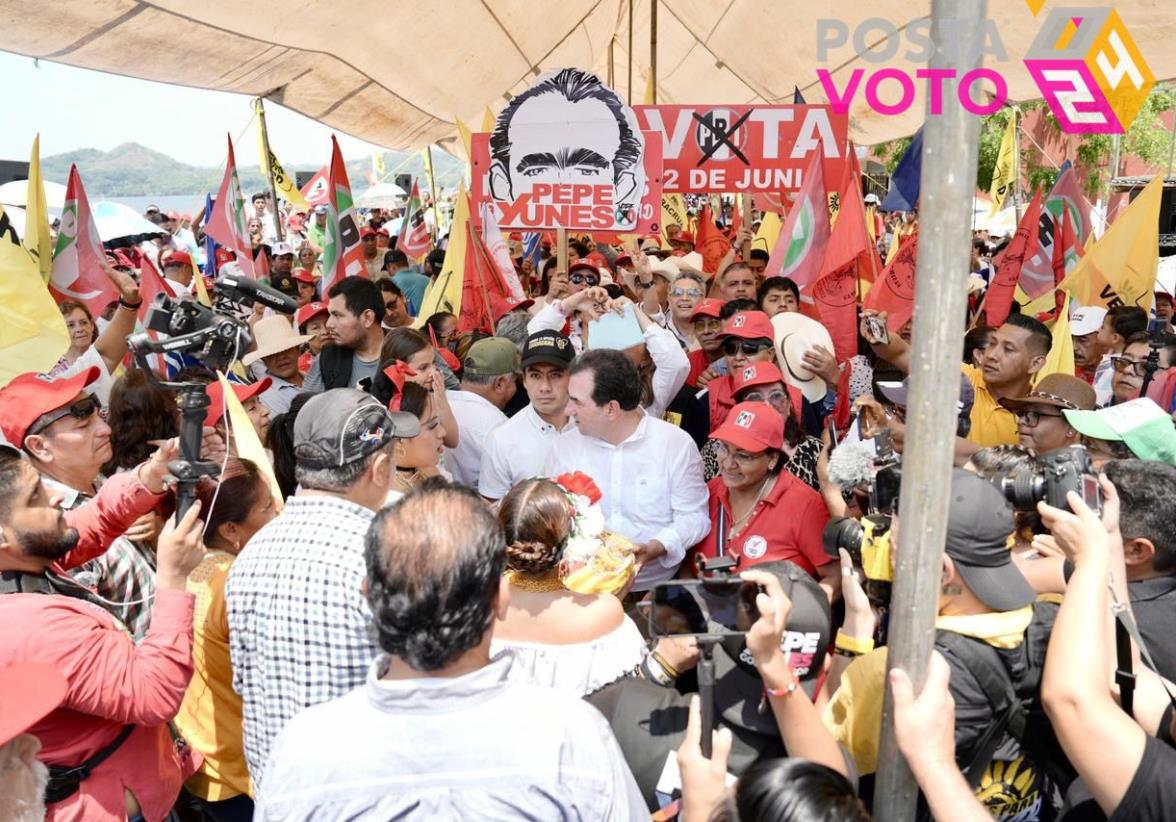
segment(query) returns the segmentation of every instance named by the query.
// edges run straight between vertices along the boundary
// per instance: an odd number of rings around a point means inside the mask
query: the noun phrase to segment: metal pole
[[[1165,174],[1165,181],[1172,176],[1173,166],[1173,162],[1176,157],[1176,92],[1172,93],[1173,113],[1173,123],[1172,134],[1170,141],[1169,157]]]
[[[1013,105],[1012,113],[1014,124],[1014,180],[1012,188],[1012,203],[1015,210],[1015,214],[1019,220],[1021,215],[1019,211],[1019,199],[1018,195],[1020,179],[1020,136],[1019,109]]]
[[[435,243],[440,236],[441,228],[437,203],[439,195],[435,184],[434,171],[431,155],[431,143],[424,148],[425,155],[424,156],[432,202],[432,209],[434,217],[434,228],[432,234]]]
[[[651,62],[650,73],[650,85],[652,97],[650,103],[656,105],[657,101],[657,24],[658,0],[651,0],[651,22],[650,45]]]
[[[263,149],[265,153],[265,164],[273,202],[273,212],[272,217],[275,227],[276,240],[281,241],[285,240],[279,214],[277,189],[273,171],[272,156],[269,145],[264,111],[263,98],[259,97],[255,99],[256,112],[258,117]]]
[[[946,532],[960,373],[958,350],[964,331],[965,292],[956,272],[967,270],[970,248],[970,220],[978,152],[980,119],[962,109],[949,81],[942,115],[925,117],[920,210],[921,224],[916,283],[907,442],[915,444],[904,453],[899,536],[890,614],[888,667],[904,668],[921,692],[934,639],[942,551]],[[986,3],[933,0],[931,34],[935,49],[929,67],[953,69],[957,78],[978,67]],[[904,822],[914,818],[918,787],[894,740],[892,692],[886,687],[875,793],[874,818],[883,822]]]
[[[614,84],[615,80],[614,75],[615,68],[614,61],[615,37],[610,40],[608,50],[608,70],[607,75],[609,88],[615,88]]]
[[[628,5],[628,76],[627,99],[631,106],[633,103],[633,60],[634,56],[633,35],[633,17],[634,13],[633,4],[636,0],[629,0]]]

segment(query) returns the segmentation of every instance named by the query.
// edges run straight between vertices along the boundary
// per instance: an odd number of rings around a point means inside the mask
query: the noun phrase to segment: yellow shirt
[[[243,751],[241,697],[233,690],[225,591],[225,584],[234,556],[221,551],[211,551],[187,579],[187,590],[195,595],[193,661],[193,676],[175,722],[188,744],[204,756],[203,766],[186,783],[187,789],[197,797],[210,801],[226,800],[244,793],[252,796],[252,786]]]
[[[1017,444],[1019,440],[1016,419],[1012,412],[1000,405],[996,398],[990,393],[985,383],[982,370],[972,365],[961,365],[961,371],[973,385],[975,398],[970,416],[971,426],[967,440],[981,447],[988,447],[1007,444]]]

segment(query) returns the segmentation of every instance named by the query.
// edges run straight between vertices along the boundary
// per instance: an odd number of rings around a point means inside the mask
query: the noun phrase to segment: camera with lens
[[[210,369],[223,371],[238,353],[247,350],[252,339],[247,324],[231,314],[208,307],[190,298],[179,300],[160,293],[148,310],[145,323],[146,329],[165,335],[166,339],[152,340],[145,334],[132,336],[128,341],[132,350],[156,353],[182,352],[193,356]]]
[[[1043,501],[1054,508],[1070,509],[1067,494],[1071,491],[1077,492],[1086,505],[1097,513],[1101,513],[1102,497],[1096,471],[1084,447],[1078,444],[1038,455],[1032,467],[1013,471],[999,472],[990,479],[1017,511],[1036,512],[1038,502]]]

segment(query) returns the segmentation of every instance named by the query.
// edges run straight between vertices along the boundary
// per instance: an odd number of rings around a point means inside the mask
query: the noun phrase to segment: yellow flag
[[[8,217],[0,205],[0,387],[19,374],[30,371],[42,372],[50,370],[69,347],[69,336],[62,316],[43,281],[35,260],[21,244]]]
[[[655,92],[654,77],[652,69],[647,72],[643,98],[643,105],[655,105]]]
[[[1017,111],[1013,110],[1010,117],[1001,143],[993,173],[992,180],[989,192],[992,202],[989,217],[1000,211],[1008,193],[1013,190],[1016,183],[1015,175],[1016,165],[1015,161],[1017,146]]]
[[[226,376],[218,370],[217,377],[221,385],[227,412],[228,428],[235,443],[237,456],[252,461],[265,477],[271,489],[278,511],[283,507],[283,498],[268,456],[256,430]]]
[[[488,104],[484,110],[481,131],[484,133],[489,133],[493,131],[496,123],[496,118]]]
[[[378,181],[383,179],[385,172],[384,156],[382,151],[373,152],[372,158],[373,168],[373,172]]]
[[[212,302],[205,286],[202,275],[197,271],[193,279],[193,284],[197,295],[197,299],[203,306],[212,307]]]
[[[752,248],[764,250],[770,254],[775,246],[778,236],[782,228],[782,222],[779,214],[773,211],[765,211],[763,215],[760,226],[752,242]]]
[[[668,242],[669,236],[667,230],[670,225],[675,225],[684,230],[688,227],[688,215],[684,199],[681,194],[662,194],[662,230],[663,236]]]
[[[51,239],[46,200],[41,172],[39,153],[39,133],[34,139],[31,152],[26,202],[26,219],[24,245],[36,262],[43,281],[48,284],[52,270],[52,259],[53,245]]]
[[[455,124],[458,131],[461,143],[465,150],[465,154],[467,162],[472,162],[472,133],[467,125],[458,116],[455,120]]]
[[[466,229],[470,215],[470,207],[467,193],[462,187],[458,194],[449,240],[441,272],[427,288],[414,326],[420,329],[431,314],[444,311],[460,317],[467,240]]]
[[[1044,366],[1038,373],[1035,382],[1039,382],[1044,376],[1057,373],[1073,376],[1075,372],[1074,352],[1069,320],[1069,294],[1052,328],[1052,337],[1053,341]]]
[[[1158,231],[1163,175],[1156,175],[1152,180],[1085,254],[1059,287],[1068,291],[1082,306],[1135,305],[1150,313],[1158,263]]]
[[[871,203],[865,207],[866,223],[866,229],[872,243],[876,243],[877,239],[876,234],[876,206]]]
[[[288,202],[298,208],[309,209],[309,205],[295,184],[294,178],[288,175],[272,150],[266,151],[266,140],[263,130],[262,121],[258,118],[258,130],[260,169],[263,175],[268,175],[272,172],[274,183],[279,195]],[[261,100],[256,98],[254,102],[255,111],[259,111],[261,106]]]

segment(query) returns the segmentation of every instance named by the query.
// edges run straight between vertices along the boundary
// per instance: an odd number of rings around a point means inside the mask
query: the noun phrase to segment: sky
[[[126,142],[135,142],[191,165],[218,166],[225,161],[225,133],[231,131],[238,151],[256,151],[257,139],[249,96],[146,81],[0,52],[0,74],[5,83],[4,122],[0,132],[0,159],[27,161],[33,137],[40,132],[42,157],[83,148],[109,149]],[[271,148],[285,166],[320,166],[329,160],[331,128],[270,102],[265,108]],[[377,148],[368,143],[339,133],[340,148],[347,159],[364,156]]]

